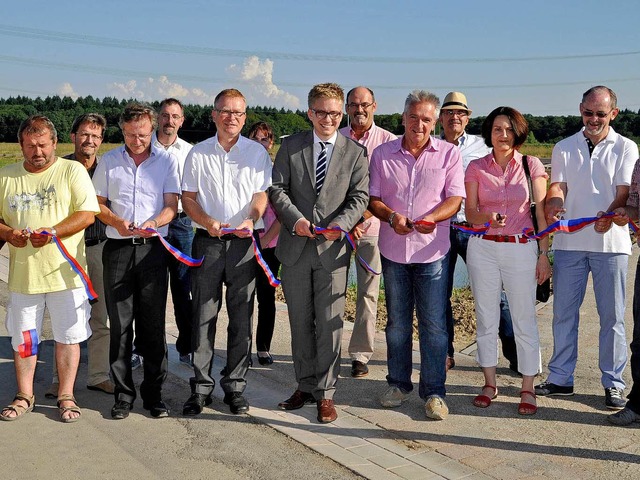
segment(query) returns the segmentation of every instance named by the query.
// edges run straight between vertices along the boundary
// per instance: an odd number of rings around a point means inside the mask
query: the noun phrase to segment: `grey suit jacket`
[[[335,241],[328,241],[320,234],[316,240],[293,235],[294,224],[303,217],[315,225],[325,227],[332,222],[339,224],[342,229],[349,231],[355,226],[368,206],[369,166],[366,149],[359,144],[341,135],[337,137],[321,192],[316,196],[315,181],[315,170],[313,152],[313,131],[306,131],[285,138],[277,154],[274,166],[270,200],[283,226],[280,232],[276,255],[284,265],[291,266],[297,262],[307,241],[314,242],[317,246],[319,257],[324,267],[329,270],[348,265],[351,251],[345,238]]]

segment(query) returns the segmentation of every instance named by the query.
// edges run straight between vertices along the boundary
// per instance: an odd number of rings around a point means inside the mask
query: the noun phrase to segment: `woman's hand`
[[[536,280],[538,284],[541,284],[551,277],[552,272],[552,268],[549,260],[547,256],[543,254],[538,256],[538,260],[536,266]]]
[[[499,214],[501,213],[492,212],[491,214],[490,225],[491,228],[504,228],[506,224],[506,222],[507,216],[505,215]]]

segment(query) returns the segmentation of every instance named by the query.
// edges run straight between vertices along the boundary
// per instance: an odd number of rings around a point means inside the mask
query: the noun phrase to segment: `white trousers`
[[[472,290],[474,296],[477,322],[477,353],[476,358],[481,367],[496,367],[498,362],[498,330],[500,318],[500,298],[503,287],[507,296],[512,318],[518,357],[518,369],[522,375],[531,376],[541,372],[541,361],[536,314],[536,301],[535,297],[536,285],[535,272],[537,261],[537,245],[535,241],[524,244],[516,243],[501,243],[485,240],[474,236],[469,241],[467,255],[467,264]]]

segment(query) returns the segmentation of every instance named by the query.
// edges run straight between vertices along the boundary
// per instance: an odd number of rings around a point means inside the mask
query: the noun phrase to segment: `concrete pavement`
[[[65,426],[55,421],[54,411],[0,426],[16,436],[27,429],[49,438],[57,432],[69,432],[78,439],[95,434],[116,436],[125,429],[127,444],[141,445],[166,434],[168,439],[160,447],[188,452],[195,440],[203,445],[200,452],[214,462],[220,449],[232,448],[221,435],[220,422],[223,429],[240,422],[252,440],[272,428],[322,455],[298,472],[299,478],[332,478],[337,474],[324,463],[327,457],[364,477],[374,479],[410,479],[445,478],[449,479],[640,478],[640,429],[609,426],[605,418],[611,413],[605,407],[598,366],[598,323],[594,298],[590,286],[581,311],[580,347],[574,397],[538,399],[539,411],[534,417],[521,417],[517,412],[520,379],[512,375],[502,359],[498,369],[499,396],[488,409],[477,409],[471,402],[483,383],[482,375],[474,360],[474,344],[456,354],[456,368],[450,371],[447,380],[447,401],[451,414],[446,421],[436,422],[426,419],[422,401],[417,394],[418,371],[414,370],[415,391],[399,409],[382,409],[377,400],[386,387],[386,346],[383,332],[377,333],[376,346],[368,377],[353,380],[349,375],[350,362],[346,354],[351,324],[345,324],[342,375],[335,398],[339,411],[338,421],[328,425],[318,425],[314,406],[288,413],[277,409],[277,403],[290,395],[295,388],[286,305],[279,304],[272,352],[276,362],[268,367],[257,366],[249,371],[246,395],[252,407],[247,417],[233,417],[221,402],[222,394],[219,388],[214,391],[217,401],[195,419],[180,417],[181,405],[188,396],[189,369],[178,362],[174,346],[176,333],[170,306],[168,312],[167,336],[170,347],[170,371],[167,400],[174,410],[168,422],[150,419],[137,405],[135,415],[121,423],[108,420],[112,398],[86,392],[81,370],[76,390],[85,412],[82,422]],[[182,462],[170,454],[153,464],[134,448],[129,460],[150,469],[140,478],[168,478],[190,467],[191,458]],[[113,464],[100,449],[88,442],[81,442],[86,460],[77,468],[96,478],[112,478],[104,475]],[[543,365],[550,359],[553,346],[551,332],[552,302],[538,309]],[[243,474],[248,478],[281,478],[289,476],[276,465],[266,472],[239,469],[236,462],[220,464],[232,477]],[[224,365],[226,337],[226,314],[223,308],[216,341],[216,374]],[[15,471],[27,458],[20,453],[29,442],[4,449],[15,456],[7,467],[8,455],[0,456],[0,471]],[[6,360],[6,349],[3,345],[0,372],[3,384],[0,395],[0,403],[11,401],[14,385],[6,385],[7,369],[13,365]],[[632,324],[630,306],[638,248],[634,247],[628,282],[627,337],[631,337]],[[192,431],[196,435],[185,444],[170,440],[172,433],[164,428]],[[39,407],[43,398],[49,364],[38,371]],[[293,450],[284,452],[273,450],[273,454],[293,463],[300,454]],[[65,478],[81,478],[72,471],[64,473]],[[418,366],[417,345],[414,345],[414,366]],[[31,458],[34,471],[39,471],[36,458]],[[259,454],[268,461],[268,449]],[[118,427],[135,423],[136,429]],[[0,443],[7,446],[7,434]],[[207,450],[206,445],[213,445],[215,450]]]

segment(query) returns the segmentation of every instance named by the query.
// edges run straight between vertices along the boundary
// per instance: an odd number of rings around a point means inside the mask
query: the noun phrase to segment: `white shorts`
[[[88,339],[91,335],[91,330],[89,326],[90,306],[85,289],[84,287],[43,294],[25,294],[10,292],[9,300],[7,308],[6,325],[7,330],[11,336],[12,346],[15,351],[19,352],[31,343],[35,346],[40,342],[45,305],[49,311],[54,340],[62,344],[76,344]]]

